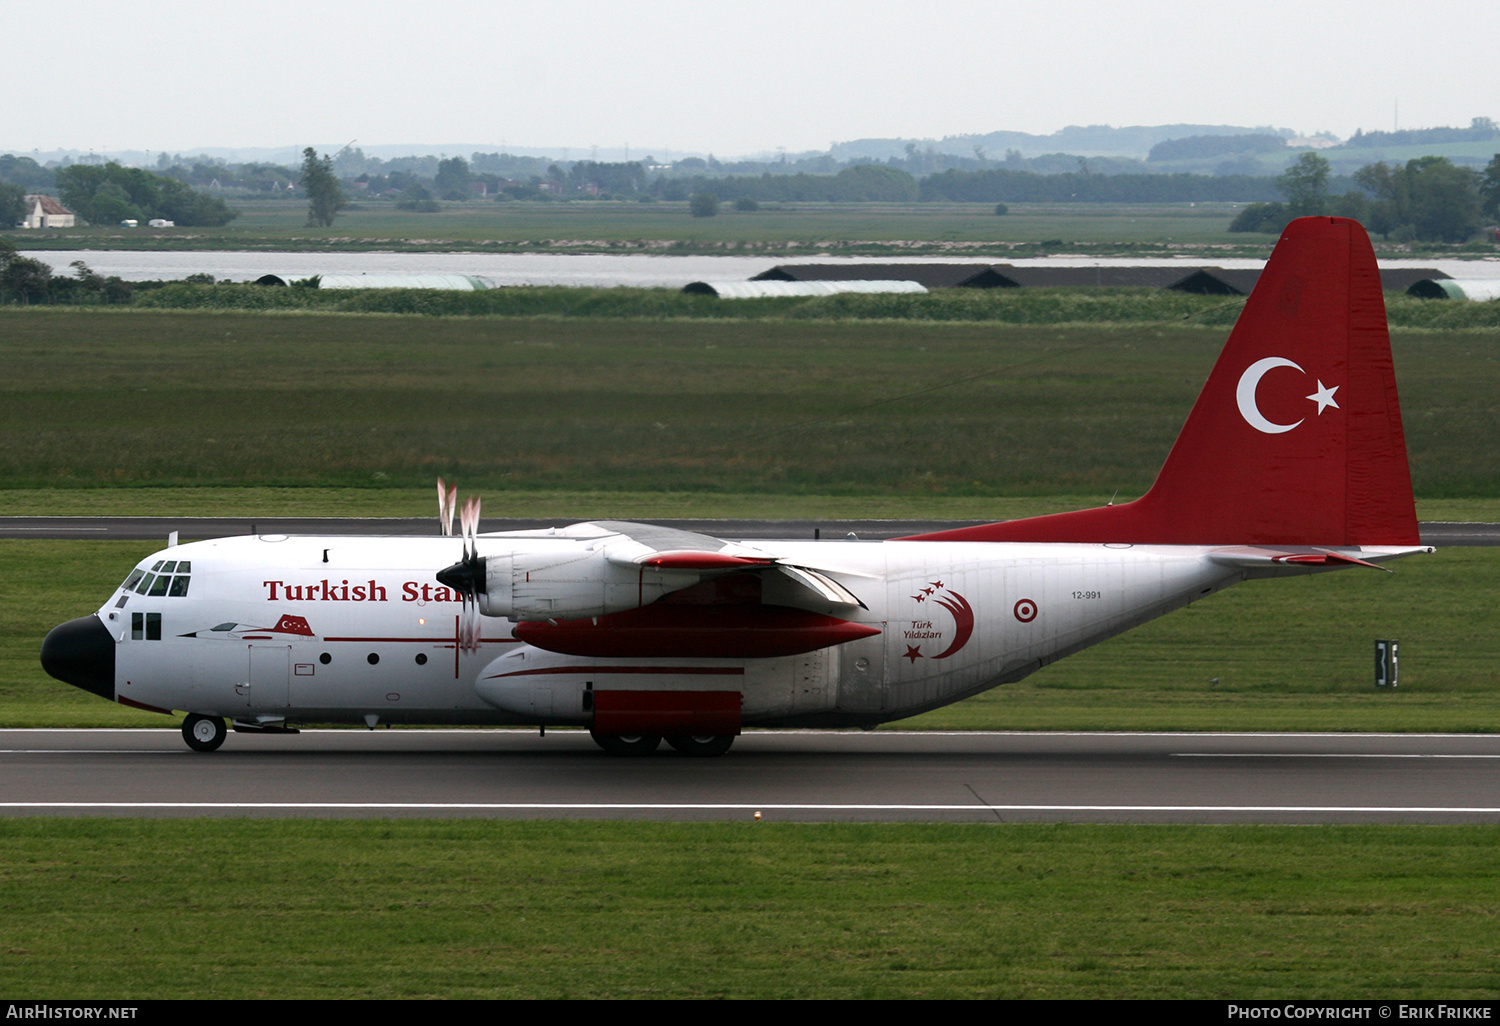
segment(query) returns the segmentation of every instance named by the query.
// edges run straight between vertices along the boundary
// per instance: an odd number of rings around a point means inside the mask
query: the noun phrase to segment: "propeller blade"
[[[462,625],[462,650],[469,652],[475,652],[479,650],[480,631],[481,627],[476,602],[472,599],[465,601]]]
[[[437,478],[438,514],[441,532],[445,536],[450,536],[452,532],[452,507],[448,499],[448,492],[442,476]]]
[[[475,499],[471,496],[465,500],[461,515],[461,526],[464,548],[464,560],[469,561],[473,559],[472,539],[474,534],[475,514]]]
[[[465,500],[459,515],[462,538],[462,556],[458,562],[436,573],[436,580],[460,594],[462,605],[457,641],[460,652],[477,652],[481,643],[482,627],[478,605],[478,594],[486,589],[486,561],[478,555],[477,534],[480,520],[481,504],[478,496],[471,496]],[[451,515],[457,504],[457,487],[446,494],[446,507],[449,517],[447,533],[451,533]],[[441,496],[444,483],[439,481]]]
[[[477,533],[480,515],[480,500],[475,496],[465,500],[460,515],[460,527],[462,534],[462,551],[460,560],[438,572],[435,576],[439,582],[459,593],[464,603],[464,616],[470,621],[478,618],[477,604],[478,594],[486,589],[486,565],[477,550]],[[456,504],[456,488],[452,494]]]

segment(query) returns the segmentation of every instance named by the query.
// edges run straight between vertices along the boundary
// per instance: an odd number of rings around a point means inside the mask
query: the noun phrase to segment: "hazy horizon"
[[[78,0],[65,33],[10,49],[1,75],[26,116],[0,139],[15,154],[50,150],[184,152],[256,148],[425,145],[412,140],[485,139],[483,150],[524,148],[581,157],[591,152],[756,154],[827,150],[833,143],[865,138],[934,139],[1003,129],[1047,135],[1067,125],[1274,124],[1305,134],[1412,126],[1465,125],[1500,93],[1500,65],[1455,44],[1455,37],[1484,39],[1500,24],[1500,8],[1473,0],[1453,0],[1440,18],[1412,17],[1409,6],[1337,0],[1312,8],[1286,0],[1241,6],[1146,0],[1129,7],[1101,0],[1059,0],[1042,8],[951,0],[923,5],[827,0],[811,5],[775,0],[728,0],[709,8],[682,0],[642,3],[575,0],[549,6],[487,0],[441,0],[420,10],[382,0],[305,5],[279,0],[231,8],[166,0],[151,3]]]

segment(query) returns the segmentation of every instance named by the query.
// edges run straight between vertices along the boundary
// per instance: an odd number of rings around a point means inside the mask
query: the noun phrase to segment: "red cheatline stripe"
[[[427,637],[324,637],[324,642],[386,642],[399,643],[406,642],[423,643],[452,644],[453,638],[445,636],[431,636]],[[504,639],[480,639],[482,643],[491,644],[497,643],[516,644],[521,643],[516,639],[508,638]]]
[[[520,670],[502,674],[492,675],[486,679],[524,675],[579,673],[650,674],[655,675],[667,674],[704,675],[744,675],[744,667],[642,667],[602,666],[568,666],[560,667]]]

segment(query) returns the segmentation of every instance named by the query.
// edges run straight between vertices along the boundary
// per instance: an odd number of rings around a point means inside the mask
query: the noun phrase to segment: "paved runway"
[[[0,538],[165,540],[171,531],[178,531],[181,541],[252,534],[423,535],[436,533],[436,518],[219,518],[197,517],[0,517]],[[851,533],[862,539],[881,539],[969,526],[985,521],[668,519],[651,518],[652,523],[733,539],[840,539]],[[1420,525],[1422,543],[1439,546],[1492,546],[1500,544],[1500,524],[1480,523],[1427,522]],[[540,529],[572,523],[575,519],[489,519],[482,521],[482,532]]]
[[[833,732],[773,731],[746,733],[722,759],[690,759],[664,748],[651,758],[621,759],[605,756],[579,731],[457,730],[308,731],[296,736],[231,735],[221,750],[204,756],[186,749],[177,730],[2,730],[0,734],[0,815],[592,818],[597,819],[744,820],[759,811],[767,821],[1089,822],[1500,822],[1500,735],[1427,735]]]

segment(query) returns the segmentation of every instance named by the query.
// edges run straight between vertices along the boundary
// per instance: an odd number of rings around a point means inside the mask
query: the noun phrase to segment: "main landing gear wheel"
[[[630,735],[602,734],[590,728],[590,735],[597,745],[609,754],[619,756],[641,756],[648,755],[655,751],[660,744],[661,736],[652,734]]]
[[[697,757],[714,757],[724,755],[734,743],[734,735],[724,735],[694,736],[669,736],[665,738],[669,745],[681,754]]]
[[[197,714],[190,714],[183,723],[182,732],[184,739],[189,747],[198,752],[212,752],[221,746],[227,735],[227,726],[222,718],[210,717]]]

